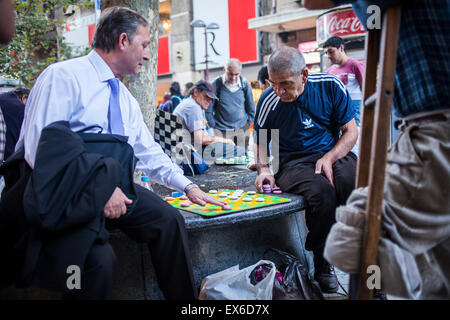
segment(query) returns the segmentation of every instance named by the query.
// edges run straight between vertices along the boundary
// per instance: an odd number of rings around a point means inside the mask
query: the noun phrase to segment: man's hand
[[[229,139],[226,139],[226,137],[223,141],[223,143],[233,145],[231,146],[235,146],[235,144],[233,140]]]
[[[210,196],[205,193],[199,188],[193,188],[188,191],[187,196],[191,202],[204,206],[208,203],[209,203],[223,207],[223,206],[228,204],[225,202]]]
[[[271,189],[273,189],[275,185],[275,179],[271,173],[267,172],[261,172],[257,177],[254,184],[256,188],[259,192],[263,192],[263,190],[262,185],[265,183],[269,183],[271,187]]]
[[[315,174],[321,174],[323,170],[326,177],[334,188],[334,181],[333,172],[332,165],[333,167],[333,162],[327,154],[326,154],[316,162]]]
[[[131,204],[133,201],[127,198],[120,188],[116,187],[113,193],[103,209],[104,215],[107,218],[112,219],[116,219],[118,218],[122,215],[126,213],[126,204]]]

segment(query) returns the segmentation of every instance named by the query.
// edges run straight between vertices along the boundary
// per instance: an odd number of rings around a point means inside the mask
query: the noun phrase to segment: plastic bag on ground
[[[273,300],[322,300],[324,299],[318,283],[313,278],[308,271],[308,268],[297,258],[291,254],[271,247],[264,255],[264,257],[269,256],[269,251],[272,254],[273,260],[277,262],[280,261],[277,266],[283,276],[283,282],[277,280],[274,282],[273,295]]]
[[[276,273],[276,269],[275,265],[272,261],[264,260],[260,260],[255,264],[240,270],[238,265],[232,267],[206,277],[202,282],[199,297],[200,300],[272,300],[274,280]],[[268,265],[271,267],[269,272],[265,274],[265,276],[256,283],[252,285],[251,276],[252,272],[262,265]]]

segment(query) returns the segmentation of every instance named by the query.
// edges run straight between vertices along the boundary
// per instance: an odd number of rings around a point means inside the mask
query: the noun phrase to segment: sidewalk
[[[335,271],[338,278],[339,286],[339,290],[335,293],[323,293],[325,300],[344,300],[348,299],[349,285],[350,275],[340,270],[335,267]]]

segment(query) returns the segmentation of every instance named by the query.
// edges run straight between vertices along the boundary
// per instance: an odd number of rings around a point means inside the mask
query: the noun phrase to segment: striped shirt
[[[355,112],[347,90],[341,81],[334,75],[323,73],[309,74],[303,93],[293,102],[283,102],[275,94],[272,88],[265,90],[258,103],[255,120],[256,142],[261,144],[267,132],[267,143],[271,141],[273,132],[269,129],[278,129],[279,134],[279,154],[281,158],[293,152],[330,151],[338,141],[340,128],[354,118]],[[260,129],[268,129],[263,131]]]

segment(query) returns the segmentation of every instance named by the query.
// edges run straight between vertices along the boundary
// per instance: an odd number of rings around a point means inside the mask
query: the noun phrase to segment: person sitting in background
[[[183,97],[181,93],[180,83],[179,85],[179,83],[175,81],[174,83],[173,81],[169,89],[171,97],[170,98],[170,112],[173,113],[173,112],[180,102],[182,101]]]
[[[0,105],[1,111],[3,115],[6,128],[5,150],[4,155],[5,160],[14,152],[16,144],[19,138],[20,132],[21,127],[24,116],[25,105],[27,101],[28,95],[30,91],[28,88],[19,87],[9,92],[4,93],[0,95]]]
[[[166,95],[164,98],[164,102],[157,108],[159,109],[168,112],[172,113],[183,98],[181,94],[181,91],[180,86],[178,82],[172,82],[172,83],[169,89],[170,90],[170,94],[169,99],[166,100]]]
[[[188,98],[190,95],[190,91],[191,89],[194,85],[195,84],[191,82],[187,82],[185,85],[185,90],[184,88],[183,94],[184,98]]]
[[[222,156],[221,152],[227,152],[229,156],[240,155],[244,155],[246,151],[242,148],[238,148],[232,140],[219,136],[211,136],[207,134],[206,127],[206,122],[203,111],[207,109],[211,102],[217,97],[211,84],[204,80],[199,80],[191,90],[191,96],[182,101],[174,112],[174,114],[182,119],[183,127],[183,143],[198,146],[197,150],[201,149],[205,160],[210,163],[214,160],[207,156],[211,154],[211,157]],[[209,145],[210,147],[206,149]]]
[[[163,101],[158,105],[158,109],[164,111],[168,112],[169,104],[166,104],[166,102],[170,100],[170,95],[169,93],[165,93],[163,99]]]

